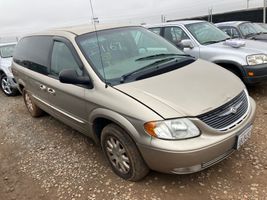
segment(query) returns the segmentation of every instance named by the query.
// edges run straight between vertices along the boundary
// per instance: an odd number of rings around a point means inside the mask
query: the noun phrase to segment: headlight
[[[263,54],[259,54],[257,55],[253,55],[247,56],[247,61],[248,65],[252,65],[250,66],[256,65],[263,64],[267,63],[267,55]]]
[[[144,127],[147,133],[152,136],[157,138],[164,139],[172,140],[185,139],[196,137],[200,135],[200,131],[199,130],[189,119],[184,118],[182,119],[178,119],[162,121],[154,122],[149,122],[144,125]]]

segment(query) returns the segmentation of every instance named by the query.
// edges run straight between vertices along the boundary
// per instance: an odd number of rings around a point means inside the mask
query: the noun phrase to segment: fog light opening
[[[248,72],[248,76],[253,77],[254,76],[254,72]]]

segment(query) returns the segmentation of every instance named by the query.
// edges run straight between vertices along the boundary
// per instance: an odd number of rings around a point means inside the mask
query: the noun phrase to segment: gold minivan
[[[12,70],[23,95],[26,106],[32,116],[37,117],[41,116],[44,111],[57,118],[77,130],[89,136],[97,143],[101,144],[105,156],[114,172],[119,176],[127,180],[137,181],[146,176],[150,169],[165,173],[184,174],[200,171],[222,160],[244,144],[250,136],[255,115],[255,102],[249,95],[242,81],[230,72],[214,64],[201,60],[197,60],[187,55],[163,38],[139,26],[127,26],[119,27],[98,25],[96,30],[90,26],[83,26],[58,29],[31,35],[23,38],[19,41],[14,54]]]

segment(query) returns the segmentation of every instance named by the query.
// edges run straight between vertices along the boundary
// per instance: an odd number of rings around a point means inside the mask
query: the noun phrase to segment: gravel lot
[[[36,119],[31,118],[25,107],[21,96],[9,98],[0,93],[0,178],[0,200],[16,199],[23,200],[39,199],[43,200],[62,199],[119,199],[182,199],[190,200],[201,199],[261,199],[267,199],[267,114],[267,85],[260,85],[249,89],[251,94],[257,102],[257,117],[252,137],[244,147],[222,162],[202,172],[190,175],[169,175],[152,172],[143,181],[136,183],[124,181],[113,174],[104,158],[100,149],[84,136],[49,116]]]

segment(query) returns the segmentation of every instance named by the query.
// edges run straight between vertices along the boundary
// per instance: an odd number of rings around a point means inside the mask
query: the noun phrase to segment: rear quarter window
[[[26,37],[20,40],[17,46],[13,56],[14,62],[24,67],[45,75],[48,75],[48,70],[50,63],[49,59],[50,55],[50,51],[52,44],[52,37],[48,36],[32,36],[30,37]]]

